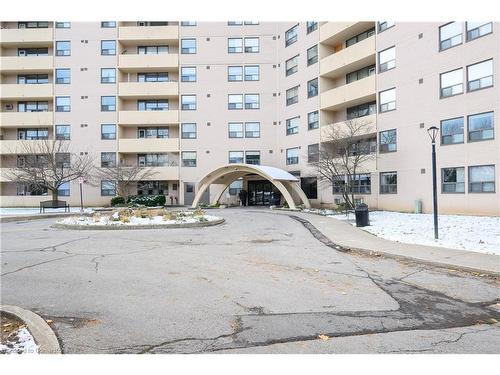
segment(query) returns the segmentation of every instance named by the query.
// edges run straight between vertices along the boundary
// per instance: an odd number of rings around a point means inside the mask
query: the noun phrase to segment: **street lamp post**
[[[80,211],[82,214],[84,210],[83,207],[83,188],[84,179],[83,177],[79,177],[78,179],[80,191]]]
[[[433,204],[434,226],[434,238],[438,240],[438,216],[437,193],[437,182],[436,159],[436,148],[435,143],[439,130],[436,126],[429,127],[427,130],[432,142],[432,167],[433,189]]]

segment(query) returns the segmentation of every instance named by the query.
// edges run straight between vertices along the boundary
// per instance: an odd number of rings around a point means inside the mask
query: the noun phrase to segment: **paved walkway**
[[[400,243],[384,239],[357,228],[349,223],[329,217],[314,214],[298,212],[274,210],[275,211],[268,211],[278,214],[290,215],[299,217],[308,221],[332,242],[339,246],[356,250],[380,253],[389,257],[402,258],[409,258],[421,262],[469,271],[492,274],[500,276],[500,256],[496,255],[438,247]]]

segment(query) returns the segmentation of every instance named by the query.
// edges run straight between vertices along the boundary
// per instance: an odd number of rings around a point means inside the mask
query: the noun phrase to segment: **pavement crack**
[[[61,260],[66,259],[77,256],[79,254],[72,254],[67,256],[66,256],[49,260],[37,263],[19,268],[18,269],[0,274],[0,276],[5,276],[11,274],[16,273],[23,270],[33,268],[41,265],[50,263]]]

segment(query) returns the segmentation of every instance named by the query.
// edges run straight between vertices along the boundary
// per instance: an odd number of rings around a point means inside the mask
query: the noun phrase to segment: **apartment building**
[[[374,155],[354,178],[356,200],[378,209],[410,211],[421,205],[424,212],[432,211],[431,143],[426,130],[433,125],[440,128],[437,150],[440,212],[500,215],[499,177],[500,143],[495,131],[500,105],[498,82],[500,43],[499,23],[485,22],[402,23],[386,22],[297,22],[276,23],[248,21],[216,22],[125,22],[105,21],[101,22],[1,22],[1,152],[0,193],[2,206],[36,206],[46,194],[7,180],[5,171],[23,160],[21,143],[47,139],[69,139],[73,152],[94,154],[97,167],[120,162],[147,168],[155,173],[137,182],[134,194],[166,194],[168,204],[192,204],[201,180],[219,167],[235,163],[277,167],[294,175],[313,206],[328,207],[342,202],[338,188],[318,181],[317,172],[310,163],[316,161],[321,143],[327,141],[325,129],[342,126],[345,121],[363,121],[369,130],[359,140],[359,149]],[[201,200],[208,202],[219,196],[221,202],[235,203],[240,189],[249,191],[249,204],[270,205],[280,195],[273,183],[256,174],[249,174],[227,185],[212,184]],[[83,185],[86,205],[105,205],[116,192],[113,180]],[[62,187],[61,194],[72,206],[80,203],[77,182]]]

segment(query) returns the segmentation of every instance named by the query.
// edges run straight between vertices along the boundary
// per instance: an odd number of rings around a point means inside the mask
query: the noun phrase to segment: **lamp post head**
[[[434,144],[439,131],[439,128],[435,126],[432,126],[428,128],[427,131],[430,137],[433,144]]]

